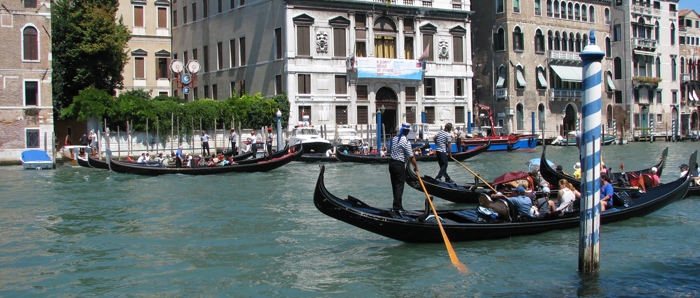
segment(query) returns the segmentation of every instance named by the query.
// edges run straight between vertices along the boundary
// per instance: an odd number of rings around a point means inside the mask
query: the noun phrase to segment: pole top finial
[[[592,28],[590,31],[589,37],[590,36],[589,40],[590,40],[589,44],[595,45],[596,44],[596,40],[594,31]]]

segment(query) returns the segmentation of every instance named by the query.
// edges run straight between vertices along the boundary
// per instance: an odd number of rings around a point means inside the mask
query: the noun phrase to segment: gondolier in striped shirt
[[[436,153],[439,166],[439,171],[435,178],[436,180],[440,180],[444,175],[446,183],[454,183],[450,177],[447,173],[448,160],[448,156],[452,157],[451,156],[451,148],[450,144],[452,140],[451,134],[452,128],[452,123],[447,123],[444,128],[445,129],[440,131],[434,136],[434,141],[436,145]]]
[[[417,171],[417,164],[414,156],[407,136],[410,131],[410,125],[404,123],[399,130],[399,134],[393,138],[390,148],[390,152],[391,160],[389,164],[389,170],[392,186],[393,200],[392,209],[397,213],[403,209],[402,202],[402,198],[406,177],[406,162],[410,161],[415,171]]]

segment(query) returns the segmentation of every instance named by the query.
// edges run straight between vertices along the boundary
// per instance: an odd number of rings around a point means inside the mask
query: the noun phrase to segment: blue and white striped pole
[[[590,30],[590,42],[580,54],[583,64],[583,80],[582,84],[583,94],[582,106],[583,118],[582,136],[579,149],[581,154],[582,173],[581,190],[583,199],[581,203],[581,214],[579,246],[579,271],[583,273],[592,273],[598,270],[600,263],[600,236],[599,232],[600,222],[600,195],[599,191],[601,187],[600,174],[600,152],[602,93],[602,73],[601,60],[605,55],[596,44],[594,31]]]

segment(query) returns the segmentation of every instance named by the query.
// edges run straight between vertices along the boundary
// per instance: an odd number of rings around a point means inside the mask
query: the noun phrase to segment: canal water
[[[122,296],[347,297],[447,297],[536,296],[549,297],[578,296],[700,296],[700,197],[685,199],[644,217],[601,227],[601,271],[592,276],[578,274],[578,229],[498,240],[452,243],[457,255],[471,272],[462,275],[453,267],[443,244],[408,244],[375,235],[323,215],[313,206],[312,195],[320,164],[294,162],[271,172],[196,177],[183,175],[144,177],[62,165],[56,170],[23,170],[18,166],[0,167],[0,297],[62,296]],[[331,192],[342,197],[351,194],[373,205],[390,206],[391,198],[387,165],[327,164],[326,185]],[[655,142],[603,147],[605,164],[615,169],[622,161],[629,170],[644,168],[657,162],[664,147],[670,147],[667,165],[661,181],[670,182],[678,176],[678,165],[687,161],[691,151],[700,148],[696,142],[675,143]],[[509,170],[526,170],[526,161],[540,156],[542,146],[530,152],[486,153],[467,161],[469,168],[491,179]],[[578,151],[574,147],[548,147],[548,158],[570,172]],[[403,206],[413,209],[422,209],[424,194],[407,187]],[[455,181],[474,181],[469,173],[454,163],[447,169]],[[419,163],[420,174],[436,175],[437,163]],[[437,199],[437,208],[455,208],[461,206]]]

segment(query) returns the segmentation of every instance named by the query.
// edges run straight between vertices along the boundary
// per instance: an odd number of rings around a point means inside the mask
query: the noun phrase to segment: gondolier
[[[451,156],[451,148],[450,144],[452,140],[451,134],[452,128],[452,123],[447,123],[444,128],[444,130],[438,132],[434,137],[434,141],[436,145],[436,154],[438,158],[439,170],[438,174],[435,177],[436,180],[441,180],[444,175],[445,178],[445,182],[450,183],[454,182],[447,173],[448,157]]]
[[[410,145],[407,136],[410,131],[410,124],[402,124],[399,130],[399,134],[392,139],[390,147],[390,152],[391,160],[389,164],[389,171],[392,185],[393,201],[392,208],[396,213],[403,210],[402,202],[402,198],[406,177],[406,162],[410,161],[415,171],[417,171],[417,164]]]

